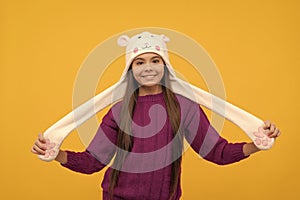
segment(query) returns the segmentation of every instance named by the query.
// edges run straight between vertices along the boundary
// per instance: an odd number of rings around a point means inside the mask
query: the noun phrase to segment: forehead
[[[148,52],[150,53],[144,53],[134,58],[134,60],[140,59],[144,59],[142,60],[147,59],[158,58],[156,57],[161,58],[161,56],[155,53]]]

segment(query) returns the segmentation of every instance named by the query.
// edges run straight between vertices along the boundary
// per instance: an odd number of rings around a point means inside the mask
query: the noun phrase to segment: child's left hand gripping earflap
[[[265,129],[265,127],[264,126],[260,126],[257,131],[254,131],[252,135],[251,137],[250,135],[251,140],[253,141],[257,148],[262,149],[260,150],[265,150],[269,149],[273,146],[275,139],[268,136],[269,130],[270,129]]]
[[[256,146],[260,149],[264,150],[267,149],[271,148],[274,143],[276,138],[280,136],[281,132],[275,124],[270,122],[269,120],[268,120],[263,123],[265,124],[258,128],[258,130],[253,133],[253,137],[251,138]]]

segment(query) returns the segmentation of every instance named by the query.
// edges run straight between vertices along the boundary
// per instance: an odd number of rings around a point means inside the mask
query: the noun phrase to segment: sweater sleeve
[[[116,148],[117,135],[118,131],[118,126],[115,119],[118,115],[118,107],[113,107],[113,108],[109,110],[107,114],[103,117],[102,121],[94,137],[84,152],[77,152],[67,151],[67,163],[61,165],[67,168],[74,171],[86,174],[91,174],[95,172],[99,171],[109,164],[115,152]],[[114,112],[112,109],[114,108]],[[116,117],[113,116],[116,115]]]
[[[213,128],[208,119],[206,115],[202,109],[198,104],[193,104],[190,108],[186,115],[184,123],[185,125],[185,137],[188,142],[191,146],[193,150],[206,160],[215,163],[219,165],[224,165],[233,163],[249,157],[244,155],[243,150],[243,146],[246,142],[240,143],[228,143],[228,141],[220,136],[217,131]]]
[[[63,164],[61,164],[62,166],[67,168],[73,171],[85,174],[91,174],[99,171],[105,167],[105,165],[100,162],[93,156],[87,151],[81,152],[66,151],[67,153],[67,163]]]
[[[115,153],[117,145],[117,138],[119,127],[118,125],[120,113],[120,104],[116,104],[109,110],[107,114],[103,117],[102,122],[99,127],[95,136],[90,143],[87,148],[90,154],[94,156],[97,160],[106,165],[109,164]]]

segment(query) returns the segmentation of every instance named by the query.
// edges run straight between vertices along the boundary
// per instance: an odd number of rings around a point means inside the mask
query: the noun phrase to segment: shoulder
[[[189,109],[187,110],[198,108],[199,106],[199,104],[192,100],[186,97],[176,93],[175,96],[179,104],[181,109],[184,110]]]
[[[113,104],[112,105],[110,109],[111,112],[112,110],[120,112],[121,111],[122,103],[124,101],[121,100]]]
[[[180,108],[181,112],[182,120],[186,121],[190,121],[194,119],[194,120],[202,118],[206,118],[206,115],[204,111],[201,107],[196,101],[197,100],[192,100],[186,97],[179,94],[175,94],[176,97],[179,103]]]
[[[120,122],[120,118],[122,103],[122,101],[120,101],[115,103],[109,108],[109,109],[102,119],[102,122],[108,124],[118,124]]]

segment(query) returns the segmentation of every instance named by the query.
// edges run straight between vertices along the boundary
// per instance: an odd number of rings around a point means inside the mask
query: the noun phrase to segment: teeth
[[[144,77],[154,77],[156,75],[147,75],[145,76],[141,76]]]

